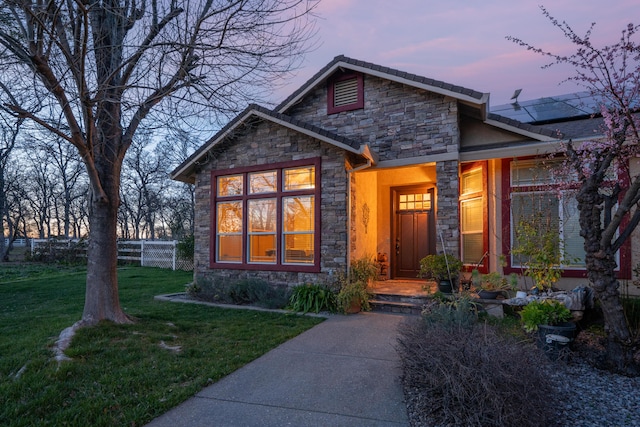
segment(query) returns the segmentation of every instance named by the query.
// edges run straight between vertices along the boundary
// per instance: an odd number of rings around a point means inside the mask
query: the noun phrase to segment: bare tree
[[[75,148],[60,138],[55,137],[41,140],[38,142],[38,146],[46,156],[46,161],[50,162],[55,170],[54,175],[57,178],[54,184],[54,200],[55,220],[57,228],[57,235],[65,238],[69,238],[72,231],[71,216],[72,205],[77,197],[83,197],[76,189],[80,184],[83,177],[83,170],[82,163]],[[61,207],[62,213],[59,212]]]
[[[8,260],[8,255],[16,236],[16,229],[10,220],[7,197],[9,190],[6,180],[7,169],[16,145],[23,119],[17,119],[5,108],[0,107],[0,262]],[[12,97],[11,93],[6,85],[0,82],[0,91],[4,92],[7,97]],[[8,244],[5,246],[5,220],[7,225]]]
[[[128,1],[108,0],[92,2],[83,0],[65,1],[0,0],[0,17],[10,17],[0,28],[0,45],[8,51],[0,60],[0,67],[15,80],[12,90],[32,93],[51,114],[40,113],[5,99],[4,105],[20,117],[28,118],[74,146],[78,151],[87,169],[91,189],[87,278],[85,305],[80,324],[93,324],[103,319],[119,322],[131,322],[120,307],[116,271],[117,259],[116,236],[121,174],[123,159],[143,121],[157,123],[190,123],[199,118],[211,121],[237,111],[250,99],[256,100],[268,94],[267,89],[293,69],[314,34],[312,13],[315,3],[307,0],[224,0],[175,2],[152,0]]]
[[[640,93],[640,46],[634,39],[640,27],[630,24],[623,30],[619,41],[615,44],[599,47],[592,43],[591,37],[595,24],[591,26],[584,36],[578,36],[567,23],[558,21],[542,8],[543,13],[564,35],[577,48],[574,54],[567,56],[547,52],[515,38],[508,38],[529,49],[551,58],[554,64],[568,64],[576,70],[575,76],[568,78],[587,88],[600,102],[600,115],[603,119],[603,138],[579,143],[568,142],[565,146],[566,164],[572,176],[578,176],[577,195],[581,235],[584,239],[585,259],[588,279],[603,310],[607,337],[607,364],[610,369],[630,375],[640,375],[640,369],[634,356],[638,348],[638,342],[632,335],[623,310],[615,269],[617,268],[616,254],[640,222],[640,176],[631,174],[628,166],[630,161],[640,153],[640,118],[638,114],[638,101]],[[613,185],[609,185],[611,170],[619,169],[619,180]]]
[[[146,238],[156,239],[155,226],[156,219],[160,212],[162,205],[162,194],[169,180],[162,164],[162,159],[158,157],[155,151],[145,149],[144,141],[151,138],[152,134],[143,134],[143,138],[135,139],[124,160],[122,198],[128,199],[125,206],[131,217],[135,219],[134,226],[135,231],[134,238],[139,239],[142,224],[146,231]]]

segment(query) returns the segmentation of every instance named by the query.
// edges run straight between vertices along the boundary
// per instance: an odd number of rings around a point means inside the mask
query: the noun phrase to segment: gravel
[[[549,400],[540,404],[552,404],[556,406],[557,420],[557,426],[565,427],[636,426],[640,427],[640,378],[631,378],[614,374],[596,369],[581,359],[575,359],[568,363],[562,362],[549,363],[547,371],[556,391],[555,396],[550,396]],[[423,415],[412,406],[420,392],[415,389],[405,389],[405,399],[407,403],[409,421],[411,427],[437,427]]]
[[[596,369],[582,361],[576,361],[568,364],[560,363],[554,364],[554,368],[549,370],[557,391],[556,400],[559,425],[569,427],[578,426],[582,427],[603,426],[640,426],[640,378],[631,378]]]

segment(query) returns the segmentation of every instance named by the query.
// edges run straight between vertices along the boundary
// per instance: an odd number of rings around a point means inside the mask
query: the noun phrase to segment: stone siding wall
[[[197,174],[196,187],[195,250],[195,280],[199,281],[214,277],[220,277],[235,280],[250,278],[262,278],[275,285],[293,286],[297,284],[329,280],[336,272],[344,269],[346,261],[345,255],[347,248],[347,177],[343,150],[337,148],[270,122],[262,122],[229,144],[223,154],[205,164]],[[211,171],[259,165],[265,165],[316,157],[321,157],[321,230],[317,230],[321,238],[320,273],[281,272],[253,270],[249,271],[232,269],[210,269],[210,239],[215,230],[211,230]]]
[[[440,162],[436,163],[437,185],[436,183],[437,194],[436,231],[437,237],[436,249],[439,254],[444,251],[448,254],[453,254],[460,257],[459,244],[460,240],[458,203],[459,199],[459,186],[458,163],[456,160]],[[444,249],[441,243],[444,242]]]
[[[455,99],[436,94],[372,76],[364,75],[364,109],[349,111],[327,115],[327,86],[322,85],[312,92],[301,103],[285,113],[295,118],[309,122],[339,134],[369,145],[380,157],[380,161],[400,159],[458,151],[459,142],[458,107]]]
[[[458,153],[460,136],[457,100],[377,77],[365,75],[364,82],[364,109],[349,111],[327,115],[327,86],[322,85],[312,92],[300,103],[286,113],[294,118],[318,125],[326,129],[351,138],[362,143],[368,143],[374,152],[378,153],[380,161],[404,159],[447,153]],[[443,235],[447,252],[459,255],[459,218],[458,205],[459,189],[458,162],[454,160],[436,163],[438,196],[438,206],[437,224]],[[356,242],[355,224],[352,224],[352,240],[350,248],[353,253]],[[438,234],[437,241],[438,252],[442,251],[441,239]],[[352,196],[352,206],[357,206],[355,192]]]

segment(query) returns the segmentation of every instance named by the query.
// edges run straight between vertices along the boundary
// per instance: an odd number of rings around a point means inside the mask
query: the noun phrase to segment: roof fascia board
[[[328,137],[324,136],[305,128],[301,127],[280,119],[274,117],[252,109],[252,113],[257,116],[293,130],[306,135],[322,141],[333,145],[350,152],[361,155],[363,150],[357,150],[350,146],[346,145]]]
[[[459,160],[459,152],[448,152],[446,153],[436,154],[432,155],[390,160],[384,161],[380,161],[376,166],[376,168],[387,168],[396,167],[411,166],[444,161]]]
[[[460,161],[464,162],[469,161],[473,161],[530,156],[545,155],[561,151],[559,141],[554,142],[548,141],[523,145],[514,145],[485,149],[474,151],[466,151],[460,153]]]
[[[518,127],[507,124],[502,122],[489,119],[487,119],[483,122],[494,127],[498,128],[527,137],[533,139],[540,141],[549,142],[554,141],[558,141],[558,138],[554,138],[537,133],[525,130]]]
[[[204,157],[209,150],[230,134],[239,126],[252,116],[256,116],[280,125],[311,137],[330,144],[342,149],[369,159],[374,165],[377,161],[377,154],[373,153],[366,144],[361,145],[359,150],[328,137],[324,136],[313,131],[293,124],[284,120],[272,116],[255,109],[250,109],[231,127],[219,135],[202,149],[200,154],[175,173],[170,175],[171,179],[175,179],[181,175],[188,176],[194,164]]]
[[[250,116],[256,112],[252,109],[245,112],[245,113],[241,118],[237,120],[235,124],[225,131],[217,136],[214,140],[210,140],[208,144],[202,148],[200,154],[189,161],[184,167],[169,176],[171,179],[175,179],[181,175],[187,176],[189,171],[193,168],[193,165],[199,161],[202,157],[206,156],[210,149],[214,146],[220,141],[225,138],[235,130],[239,126]]]

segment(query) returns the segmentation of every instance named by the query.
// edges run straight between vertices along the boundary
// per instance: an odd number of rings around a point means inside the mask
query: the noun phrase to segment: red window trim
[[[211,214],[210,231],[210,268],[217,269],[250,270],[296,272],[305,272],[316,273],[320,271],[321,223],[320,207],[321,197],[321,157],[307,159],[221,170],[215,170],[211,172],[211,193],[210,210]],[[217,215],[216,202],[221,201],[243,200],[243,212],[246,213],[248,199],[277,198],[277,205],[276,244],[279,249],[275,264],[265,264],[247,263],[247,215],[243,213],[243,232],[242,263],[237,263],[216,262],[216,249]],[[281,257],[282,239],[282,198],[297,195],[313,195],[315,199],[314,224],[314,258],[312,264],[284,264]],[[315,166],[315,190],[283,191],[281,187],[282,169],[303,166]],[[270,170],[278,170],[278,187],[277,192],[268,194],[248,195],[247,190],[247,173]],[[217,177],[225,175],[243,175],[243,195],[217,197]]]
[[[520,267],[512,267],[511,262],[510,250],[511,242],[511,217],[510,213],[511,187],[511,162],[517,160],[526,160],[535,159],[538,157],[532,156],[515,159],[509,158],[502,159],[502,229],[502,251],[505,256],[506,264],[503,269],[505,274],[515,273],[520,275],[523,269]],[[620,247],[620,265],[616,275],[620,279],[631,279],[631,253],[630,238]],[[586,278],[586,268],[563,268],[562,277],[573,278]],[[627,174],[621,174],[620,179],[623,186],[628,179]],[[624,219],[623,225],[629,220]],[[620,197],[624,196],[621,193]]]
[[[327,114],[334,114],[345,111],[349,111],[364,108],[364,92],[363,75],[359,73],[341,73],[338,75],[333,77],[328,81],[327,90]],[[334,105],[334,101],[335,83],[342,81],[353,79],[353,78],[357,78],[357,101],[351,104],[343,105],[336,107]]]
[[[482,178],[483,186],[482,190],[483,204],[483,254],[487,254],[489,250],[488,214],[488,199],[487,195],[488,165],[488,161],[478,161],[471,163],[461,164],[460,171],[460,176],[468,171],[478,168],[482,168]],[[485,274],[489,272],[490,267],[488,255],[482,260],[482,264],[477,267],[479,272]],[[477,198],[479,194],[475,193],[471,195],[460,196],[459,201],[459,212],[461,212],[461,206],[463,201],[470,199]],[[465,271],[471,271],[476,268],[476,265],[470,264],[465,264]],[[460,233],[460,250],[462,256],[462,233]],[[460,195],[462,189],[460,187]]]

